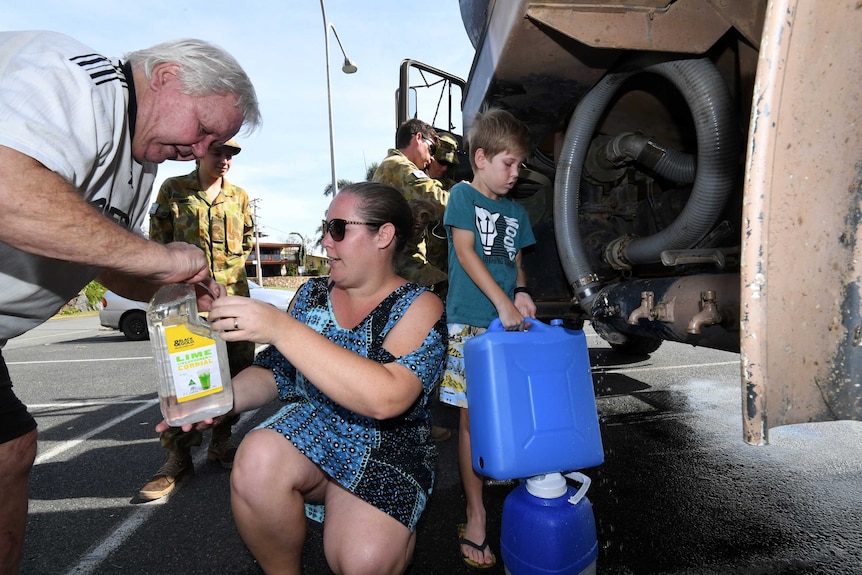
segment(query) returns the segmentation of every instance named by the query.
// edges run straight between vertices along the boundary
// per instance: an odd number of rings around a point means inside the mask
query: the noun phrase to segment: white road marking
[[[94,428],[79,436],[71,440],[65,441],[37,456],[34,465],[38,465],[50,460],[71,449],[95,435],[107,430],[136,414],[158,404],[158,397],[144,402],[136,408],[112,419],[98,427]],[[65,403],[59,404],[51,404],[55,407],[72,405]],[[89,403],[85,403],[85,405],[94,405]],[[117,402],[109,402],[113,404]]]
[[[146,522],[159,506],[166,503],[171,495],[169,495],[158,500],[151,502],[135,504],[130,516],[117,527],[110,536],[97,543],[91,552],[79,560],[78,564],[71,568],[66,575],[87,575],[98,572],[99,568],[104,561],[130,537],[135,533],[138,528]],[[193,457],[193,464],[196,469],[202,465],[207,456],[206,450],[200,449]],[[254,416],[257,410],[253,410],[248,412],[244,412],[235,427],[239,428],[247,423],[248,419]],[[111,421],[119,421],[129,416],[123,416]],[[180,483],[173,492],[176,493],[181,487]],[[135,413],[145,408],[139,408],[128,415]],[[157,404],[157,399],[152,401]]]
[[[58,363],[62,364],[75,363],[102,362],[124,361],[135,360],[152,360],[153,356],[137,356],[133,357],[105,358],[72,359],[64,360],[49,360],[27,361],[20,361],[16,362],[12,361],[7,361],[6,366],[15,365],[29,365],[52,364]]]
[[[669,370],[688,369],[706,367],[713,367],[739,365],[740,361],[728,361],[726,362],[718,362],[682,365],[662,366],[626,367],[622,368],[601,366],[594,366],[590,368],[593,373],[623,373],[637,371],[648,371]]]

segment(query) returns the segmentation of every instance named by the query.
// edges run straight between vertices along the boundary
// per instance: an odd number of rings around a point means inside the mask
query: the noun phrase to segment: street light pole
[[[338,191],[336,171],[332,100],[330,65],[329,36],[329,30],[331,29],[336,39],[344,57],[344,62],[342,67],[342,71],[347,74],[355,73],[358,69],[356,65],[348,58],[335,28],[327,19],[325,9],[324,0],[320,0],[321,10],[323,19],[325,39],[326,77],[328,104],[329,132],[331,161],[332,195],[335,196]]]
[[[257,279],[258,285],[263,286],[262,271],[260,251],[260,232],[258,220],[258,209],[260,198],[256,198],[250,202],[253,208],[254,240],[254,244],[256,268]]]

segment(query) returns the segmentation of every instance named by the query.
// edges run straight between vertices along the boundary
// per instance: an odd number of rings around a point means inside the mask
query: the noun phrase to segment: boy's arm
[[[536,314],[537,308],[530,294],[526,292],[517,292],[514,297],[514,305],[524,317],[536,318]],[[522,266],[522,252],[520,249],[516,255],[517,277],[516,282],[516,286],[526,288],[526,274]]]
[[[460,264],[471,279],[496,308],[503,327],[507,330],[524,330],[524,317],[496,282],[474,249],[475,238],[472,231],[451,226],[451,230],[453,246],[457,257]],[[519,270],[519,281],[521,276]]]

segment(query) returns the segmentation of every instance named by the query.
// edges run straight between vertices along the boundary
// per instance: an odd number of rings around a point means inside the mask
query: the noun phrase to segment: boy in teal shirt
[[[525,330],[525,318],[535,318],[536,306],[525,286],[526,275],[521,264],[521,249],[536,243],[527,213],[523,207],[505,197],[517,181],[520,165],[531,148],[531,136],[526,126],[505,110],[493,109],[477,116],[467,136],[470,159],[474,174],[473,181],[458,183],[452,188],[444,216],[449,245],[449,288],[446,304],[449,338],[446,368],[440,391],[440,401],[461,407],[459,434],[459,466],[467,504],[467,523],[459,526],[459,541],[464,562],[472,568],[491,568],[497,560],[489,548],[486,533],[486,513],[482,499],[483,477],[473,470],[471,459],[470,431],[463,360],[463,342],[485,331],[493,319],[499,318],[505,330]]]

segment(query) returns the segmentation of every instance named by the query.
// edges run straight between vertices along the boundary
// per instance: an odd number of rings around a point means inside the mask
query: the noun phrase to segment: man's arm
[[[424,200],[434,205],[437,211],[433,219],[435,220],[442,220],[445,208],[448,202],[449,192],[442,189],[437,181],[426,176],[420,177],[414,176],[408,177],[405,185],[409,187],[409,191],[405,195],[408,200],[413,199]]]
[[[119,295],[132,300],[145,302],[149,301],[161,285],[153,282],[127,275],[118,273],[103,269],[96,278],[97,282]]]
[[[424,200],[433,204],[437,211],[433,220],[442,220],[444,209],[448,202],[449,192],[443,189],[436,180],[431,179],[424,171],[420,170],[400,154],[394,154],[384,159],[373,176],[373,181],[392,185],[400,190],[407,200]]]
[[[160,283],[200,281],[208,275],[205,255],[197,248],[190,246],[186,249],[170,249],[145,239],[119,226],[86,202],[74,187],[61,177],[34,159],[8,147],[0,147],[0,241],[25,252],[142,277]]]

